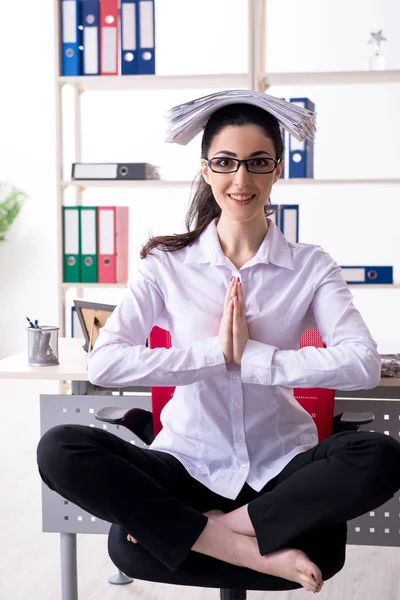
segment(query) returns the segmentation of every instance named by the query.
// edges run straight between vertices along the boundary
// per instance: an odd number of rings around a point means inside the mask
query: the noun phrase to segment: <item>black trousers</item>
[[[344,561],[347,521],[378,507],[392,497],[400,487],[400,444],[390,436],[369,432],[342,432],[327,438],[315,447],[298,455],[258,493],[245,483],[236,500],[228,499],[213,492],[192,477],[175,457],[163,452],[137,447],[104,430],[78,425],[62,425],[50,429],[39,442],[37,456],[40,475],[48,487],[93,515],[120,526],[135,537],[145,548],[172,571],[176,570],[186,557],[207,523],[203,512],[213,509],[229,512],[248,503],[248,512],[257,536],[260,553],[264,555],[285,547],[303,549],[324,574],[325,566],[331,572],[332,563],[343,567]]]

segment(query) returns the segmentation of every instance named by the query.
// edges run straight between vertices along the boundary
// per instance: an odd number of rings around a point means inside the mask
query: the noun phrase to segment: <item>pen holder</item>
[[[55,326],[42,326],[37,328],[27,327],[28,335],[28,364],[32,366],[50,366],[59,364],[58,355],[58,337],[59,327]]]

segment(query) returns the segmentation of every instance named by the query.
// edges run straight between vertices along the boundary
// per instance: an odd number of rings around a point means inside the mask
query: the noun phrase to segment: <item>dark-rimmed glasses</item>
[[[210,167],[213,172],[225,174],[233,173],[237,172],[241,164],[245,165],[246,169],[249,173],[264,174],[272,173],[281,161],[281,159],[277,160],[269,157],[257,157],[243,160],[227,157],[217,157],[209,160],[204,158],[206,164]]]

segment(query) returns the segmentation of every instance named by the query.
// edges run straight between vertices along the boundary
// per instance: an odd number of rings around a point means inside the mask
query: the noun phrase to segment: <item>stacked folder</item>
[[[203,129],[211,114],[220,108],[231,104],[244,103],[255,105],[269,112],[300,142],[314,138],[316,131],[316,115],[298,99],[290,104],[284,100],[277,97],[251,90],[239,89],[234,89],[214,93],[176,106],[169,110],[166,115],[167,127],[166,142],[176,143],[185,145],[191,140]]]
[[[61,4],[61,75],[66,76],[97,75],[139,75],[155,73],[155,19],[154,0],[120,0],[120,10],[117,0],[59,0]]]
[[[63,207],[63,280],[67,283],[126,283],[128,276],[129,235],[129,207],[118,207],[114,206],[100,207],[77,207]]]

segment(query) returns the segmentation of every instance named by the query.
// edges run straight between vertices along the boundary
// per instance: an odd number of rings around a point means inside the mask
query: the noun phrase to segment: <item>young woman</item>
[[[188,214],[186,234],[150,239],[141,252],[142,263],[130,281],[126,295],[107,322],[89,358],[89,380],[104,387],[145,386],[177,386],[174,396],[162,411],[162,430],[148,449],[138,448],[103,430],[80,426],[57,426],[44,435],[37,450],[40,474],[49,487],[99,518],[123,526],[130,541],[140,543],[172,571],[178,569],[191,550],[270,575],[272,590],[301,586],[315,592],[345,564],[346,522],[385,503],[400,488],[400,443],[383,434],[364,432],[342,432],[319,442],[313,419],[293,398],[292,387],[322,387],[346,390],[374,388],[380,379],[380,356],[334,260],[317,245],[288,243],[274,223],[267,218],[271,191],[283,168],[283,151],[279,123],[270,113],[249,104],[235,104],[216,110],[207,122],[202,139],[201,177]],[[173,348],[146,349],[145,340],[155,324],[170,329]],[[298,347],[303,331],[318,326],[327,348]]]

